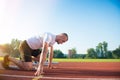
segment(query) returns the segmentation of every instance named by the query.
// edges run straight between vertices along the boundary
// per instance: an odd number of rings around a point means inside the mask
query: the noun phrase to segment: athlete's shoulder
[[[44,35],[56,35],[50,32],[45,32]]]
[[[48,32],[44,32],[44,34],[52,34],[54,33]]]

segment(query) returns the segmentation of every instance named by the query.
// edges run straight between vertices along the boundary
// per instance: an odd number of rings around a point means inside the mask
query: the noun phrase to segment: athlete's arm
[[[46,57],[48,50],[48,44],[49,43],[45,42],[44,41],[42,50],[39,61],[39,65],[35,74],[35,75],[39,76],[38,75],[42,74],[43,70],[43,66],[46,59]]]
[[[50,46],[50,50],[49,59],[49,63],[48,68],[52,68],[52,66],[50,65],[52,65],[53,53],[53,46]]]

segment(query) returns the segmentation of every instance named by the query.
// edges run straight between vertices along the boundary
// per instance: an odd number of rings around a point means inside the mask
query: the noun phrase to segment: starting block
[[[9,65],[9,68],[7,69],[14,70],[20,70],[20,68],[18,66],[14,65]],[[39,64],[39,62],[33,62],[33,68],[34,66],[33,70],[37,70],[37,68]],[[44,66],[48,66],[49,62],[45,62],[44,65]],[[52,62],[53,66],[54,65],[58,64],[58,62]]]
[[[38,66],[39,62],[33,62],[33,66]],[[48,66],[49,64],[50,63],[46,61],[45,63],[44,61],[44,66]],[[52,64],[58,64],[58,62],[52,62]]]

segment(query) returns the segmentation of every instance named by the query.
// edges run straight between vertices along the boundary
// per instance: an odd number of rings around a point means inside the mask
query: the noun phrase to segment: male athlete
[[[68,35],[66,33],[62,33],[57,35],[47,32],[45,33],[44,34],[40,36],[40,35],[32,37],[26,40],[22,41],[22,42],[19,47],[20,55],[20,60],[18,60],[14,58],[7,55],[4,58],[3,67],[5,68],[9,68],[9,63],[10,61],[17,65],[21,70],[33,70],[33,65],[32,60],[36,60],[39,61],[39,64],[37,69],[35,73],[36,76],[38,76],[42,74],[43,72],[43,66],[46,59],[47,54],[48,52],[48,48],[50,49],[49,56],[49,62],[48,67],[50,68],[52,67],[51,63],[52,65],[53,51],[53,46],[55,43],[56,41],[59,44],[61,44],[67,41],[68,39]],[[38,50],[41,49],[41,51]],[[35,52],[36,51],[38,52]]]

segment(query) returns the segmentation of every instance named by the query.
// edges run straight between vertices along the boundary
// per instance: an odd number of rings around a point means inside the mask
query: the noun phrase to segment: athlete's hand
[[[38,66],[38,68],[34,75],[37,76],[38,76],[42,74],[44,74],[43,69],[44,68],[39,68]]]
[[[50,64],[48,64],[48,68],[51,69],[54,67]]]

